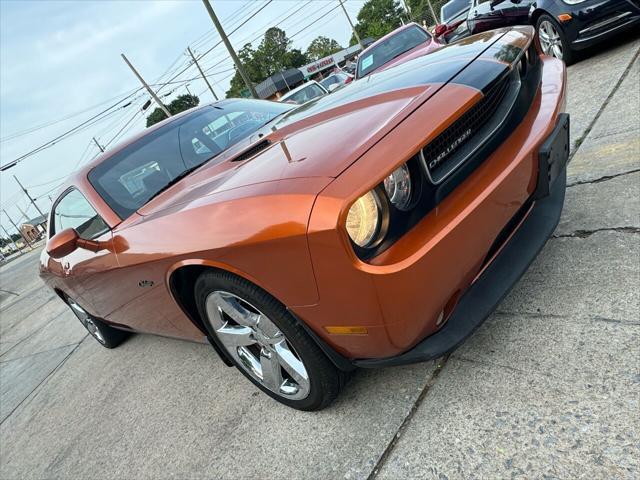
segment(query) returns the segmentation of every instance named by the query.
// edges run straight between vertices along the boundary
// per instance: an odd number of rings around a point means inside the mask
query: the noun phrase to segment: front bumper
[[[460,299],[444,327],[405,353],[387,358],[354,360],[353,365],[363,368],[375,368],[408,364],[431,360],[443,356],[456,348],[480,326],[512,288],[541,250],[559,222],[564,202],[566,183],[566,167],[569,150],[569,115],[562,114],[555,129],[540,150],[538,183],[532,199],[536,199],[528,214],[493,260]]]
[[[506,239],[500,237],[501,231],[521,212],[521,207],[531,200],[538,183],[538,151],[552,132],[565,105],[566,72],[562,61],[543,56],[542,79],[526,114],[506,140],[487,157],[481,165],[418,223],[387,249],[367,262],[360,260],[349,245],[340,218],[353,198],[377,184],[376,180],[397,166],[388,159],[395,157],[400,162],[413,156],[429,133],[441,123],[441,117],[432,113],[450,111],[452,102],[468,102],[478,91],[459,85],[450,85],[411,115],[411,121],[402,123],[318,195],[309,223],[308,238],[320,300],[317,304],[290,307],[292,312],[314,331],[324,344],[350,362],[360,359],[382,359],[402,355],[443,328],[458,302]],[[365,334],[332,334],[327,327],[360,326],[366,329]],[[407,150],[399,153],[399,145]]]

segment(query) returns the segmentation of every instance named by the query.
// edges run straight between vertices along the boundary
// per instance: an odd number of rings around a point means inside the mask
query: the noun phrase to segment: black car
[[[573,62],[577,51],[591,46],[615,34],[640,25],[640,0],[495,0],[485,1],[473,0],[466,22],[447,34],[446,41],[451,42],[468,35],[500,27],[523,24],[531,24],[535,26],[542,49],[547,54],[562,59],[569,65]]]

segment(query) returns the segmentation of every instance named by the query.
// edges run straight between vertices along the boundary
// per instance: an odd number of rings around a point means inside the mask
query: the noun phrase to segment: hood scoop
[[[268,140],[264,140],[259,142],[243,152],[236,157],[231,160],[234,162],[240,162],[248,159],[256,155],[260,152],[269,147],[272,143]]]

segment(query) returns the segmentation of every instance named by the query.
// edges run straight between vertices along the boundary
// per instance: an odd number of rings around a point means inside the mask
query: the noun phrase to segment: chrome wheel
[[[74,313],[90,334],[99,342],[104,345],[106,342],[104,337],[102,333],[99,328],[88,313],[80,306],[76,302],[69,298],[68,303]]]
[[[559,33],[553,23],[547,20],[543,20],[538,27],[538,32],[541,46],[544,53],[555,57],[559,59],[563,59],[563,54],[562,41]]]
[[[293,400],[299,400],[307,397],[310,390],[309,376],[306,367],[297,353],[277,326],[264,314],[248,302],[233,294],[223,291],[214,291],[207,296],[205,305],[207,317],[218,339],[237,364],[241,368],[256,381],[279,396]]]

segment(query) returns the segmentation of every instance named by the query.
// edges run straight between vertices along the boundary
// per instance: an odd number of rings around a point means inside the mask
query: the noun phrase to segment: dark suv
[[[574,61],[576,51],[586,48],[624,30],[640,25],[640,2],[636,0],[496,0],[486,1],[472,0],[466,21],[455,28],[440,28],[447,42],[452,42],[469,35],[500,27],[524,24],[531,24],[535,27],[544,53],[562,59],[569,65]],[[443,23],[451,24],[455,18],[447,22],[443,17]]]

